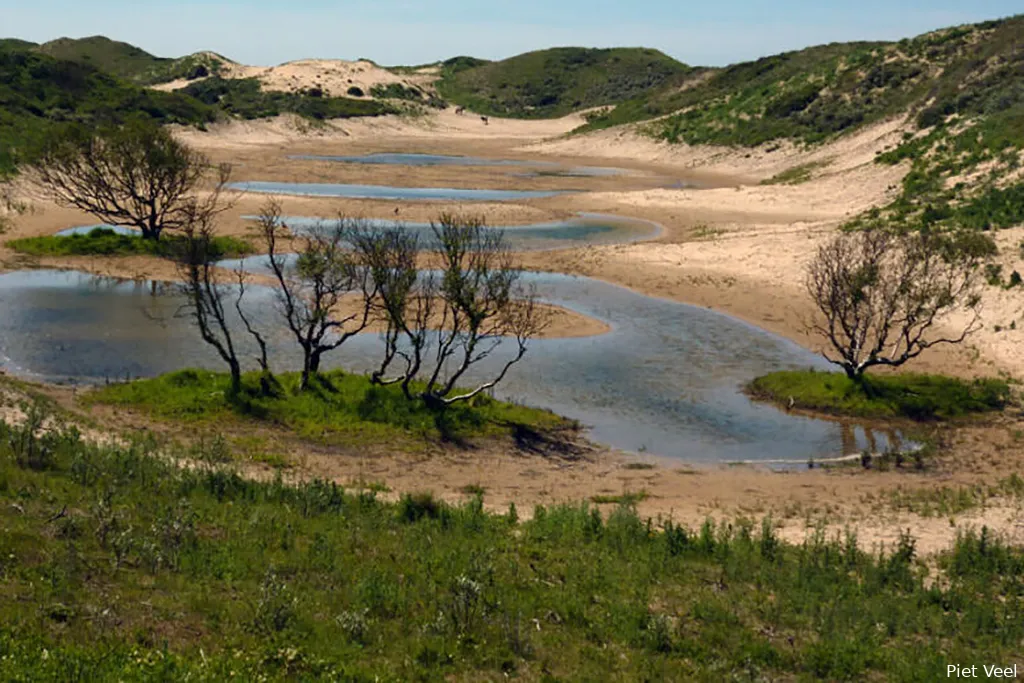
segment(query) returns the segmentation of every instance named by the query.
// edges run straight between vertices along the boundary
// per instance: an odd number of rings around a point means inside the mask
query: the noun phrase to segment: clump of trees
[[[467,401],[498,384],[526,354],[530,340],[542,331],[547,321],[534,290],[526,286],[502,232],[489,230],[481,219],[444,214],[433,225],[437,251],[425,249],[416,235],[397,227],[382,227],[343,217],[294,238],[282,220],[280,205],[272,199],[261,211],[257,229],[266,246],[270,269],[276,281],[278,315],[303,353],[300,390],[306,390],[319,371],[323,357],[373,325],[381,327],[382,359],[370,380],[379,385],[399,384],[405,397],[441,413],[456,402]],[[191,315],[205,341],[215,349],[230,369],[232,393],[241,390],[238,350],[227,315],[231,298],[245,329],[258,343],[265,392],[277,387],[267,360],[267,342],[243,310],[246,274],[238,269],[233,283],[216,268],[212,248],[212,214],[196,211],[195,218],[183,231],[187,248],[182,250],[180,269]],[[506,340],[515,348],[488,377],[469,390],[460,388],[469,371],[494,355]],[[297,248],[293,254],[283,250],[284,244]],[[436,267],[420,268],[429,259]]]
[[[808,267],[805,283],[817,311],[809,328],[826,339],[830,348],[822,354],[832,363],[841,367],[849,378],[860,382],[868,369],[877,366],[899,367],[928,349],[941,344],[959,344],[980,328],[980,288],[983,264],[996,250],[988,236],[969,230],[950,232],[917,231],[900,234],[877,229],[842,234],[821,246]]]
[[[337,349],[352,337],[364,331],[370,324],[378,287],[369,270],[359,263],[354,252],[347,248],[346,240],[361,229],[359,222],[340,217],[333,225],[322,224],[300,237],[301,245],[296,255],[281,254],[278,242],[291,236],[281,220],[281,206],[273,200],[264,207],[258,220],[259,232],[266,246],[270,266],[278,285],[278,295],[282,317],[303,352],[303,361],[300,388],[307,389],[311,375],[318,373],[323,355]],[[344,297],[357,294],[358,301],[352,312],[341,312]]]
[[[230,178],[230,165],[213,166],[208,158],[174,138],[169,132],[150,121],[134,120],[122,126],[103,128],[95,132],[78,127],[63,130],[47,142],[40,153],[26,167],[27,175],[45,196],[61,206],[83,210],[107,224],[137,228],[145,239],[158,240],[165,231],[183,232],[197,221],[208,224],[213,217],[228,207],[221,196]],[[197,191],[212,170],[215,176],[212,188],[201,200],[197,196]]]
[[[436,269],[421,271],[416,267],[420,248],[417,238],[396,228],[357,236],[356,249],[377,284],[377,308],[385,325],[385,354],[372,379],[377,384],[400,383],[406,398],[420,398],[432,407],[442,408],[469,399],[497,385],[526,354],[528,342],[542,331],[547,321],[538,306],[536,292],[525,286],[503,233],[489,230],[481,219],[444,214],[431,226],[438,245]],[[515,341],[516,349],[490,378],[468,391],[459,391],[459,384],[470,368],[488,359],[505,339]],[[422,381],[418,389],[412,389],[415,380]]]

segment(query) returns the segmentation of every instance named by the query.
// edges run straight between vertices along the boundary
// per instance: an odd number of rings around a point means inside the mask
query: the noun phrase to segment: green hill
[[[912,228],[966,226],[986,229],[1012,226],[1024,222],[1024,190],[1019,171],[1024,143],[1024,15],[1007,19],[949,28],[896,42],[831,44],[782,54],[717,70],[693,71],[681,83],[671,83],[640,95],[596,116],[577,132],[651,119],[640,131],[669,143],[754,146],[788,140],[801,144],[816,144],[893,117],[909,117],[911,129],[900,146],[878,157],[879,163],[911,162],[901,197],[891,205],[854,221],[854,226],[881,223]]]
[[[531,52],[497,62],[485,62],[464,56],[442,63],[443,74],[437,89],[446,99],[485,114],[508,117],[529,118],[558,117],[581,109],[614,104],[635,97],[646,91],[687,74],[693,69],[655,50],[639,48],[593,49],[567,47]]]
[[[101,35],[79,39],[61,38],[35,47],[38,51],[56,58],[88,64],[123,79],[146,85],[150,85],[185,78],[192,79],[218,73],[221,65],[229,60],[213,52],[201,52],[179,58],[165,58],[157,57],[131,44],[113,40]]]
[[[174,60],[156,57],[138,47],[102,36],[93,36],[79,39],[61,38],[40,45],[37,49],[44,54],[60,59],[86,63],[111,74],[127,80],[137,81],[144,80],[146,75],[166,69]]]
[[[30,49],[38,46],[37,44],[24,40],[13,38],[4,38],[0,40],[0,50],[8,50],[12,49],[19,50]]]
[[[56,125],[73,122],[91,124],[118,122],[130,116],[145,116],[164,123],[201,124],[216,119],[216,110],[186,95],[153,91],[126,82],[81,62],[54,58],[35,51],[0,50],[0,173],[11,170],[16,156],[26,153]]]

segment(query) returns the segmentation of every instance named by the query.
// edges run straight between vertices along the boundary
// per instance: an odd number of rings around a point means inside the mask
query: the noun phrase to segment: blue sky
[[[159,56],[177,56],[208,48],[245,63],[267,65],[308,57],[355,59],[364,56],[386,65],[426,63],[461,54],[494,59],[546,47],[569,45],[600,47],[653,46],[689,64],[722,65],[831,41],[898,39],[945,26],[1007,16],[1024,11],[1021,0],[862,0],[838,4],[820,0],[541,0],[430,0],[350,0],[343,2],[307,0],[193,2],[189,0],[95,0],[91,2],[0,0],[0,34],[41,42],[62,36],[79,37],[101,34],[138,45]]]

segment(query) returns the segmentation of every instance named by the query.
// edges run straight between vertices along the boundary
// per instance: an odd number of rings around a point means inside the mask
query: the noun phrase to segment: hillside
[[[616,103],[636,97],[651,89],[689,74],[693,69],[655,50],[638,48],[593,49],[567,47],[531,52],[500,61],[480,63],[469,58],[457,58],[443,64],[443,78],[436,84],[441,95],[450,101],[488,115],[523,118],[557,117],[579,110]]]
[[[1024,146],[1024,16],[946,29],[892,43],[851,43],[820,46],[773,56],[715,71],[693,72],[682,83],[663,86],[592,117],[577,133],[635,122],[639,132],[671,144],[778,148],[781,144],[814,145],[888,119],[905,120],[903,142],[878,157],[878,164],[911,164],[900,197],[889,206],[852,221],[855,226],[879,223],[915,228],[926,226],[997,228],[1024,223],[1024,173],[1021,169]],[[811,169],[792,169],[794,178],[809,178]]]
[[[145,116],[164,123],[201,124],[216,119],[216,111],[190,97],[179,94],[157,92],[128,83],[81,62],[58,59],[34,51],[0,50],[0,172],[11,170],[15,157],[43,138],[53,126],[71,122],[94,124],[120,121],[129,116]]]
[[[58,59],[86,63],[120,78],[137,82],[147,81],[150,76],[164,71],[175,60],[156,57],[138,47],[101,36],[94,36],[80,39],[61,38],[39,45],[36,49],[42,53]]]

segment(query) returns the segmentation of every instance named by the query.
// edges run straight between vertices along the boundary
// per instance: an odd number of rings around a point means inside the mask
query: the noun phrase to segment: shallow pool
[[[407,153],[374,153],[365,155],[351,156],[319,155],[290,155],[288,159],[322,161],[375,165],[436,166],[505,166],[514,167],[527,166],[544,168],[548,170],[511,174],[520,177],[554,176],[569,177],[611,176],[629,173],[625,169],[609,167],[574,166],[568,167],[549,161],[535,161],[500,159],[492,159],[470,156]]]
[[[661,227],[653,222],[598,214],[581,214],[576,218],[563,221],[511,226],[490,226],[494,230],[502,230],[511,248],[522,251],[529,250],[560,249],[592,245],[620,244],[655,238],[661,233]],[[421,245],[430,248],[437,247],[437,242],[430,224],[378,219],[369,219],[368,224],[385,228],[400,227],[419,236]],[[303,234],[331,224],[331,220],[315,217],[286,216],[282,218],[283,223],[295,234]],[[247,220],[256,220],[256,216],[243,216]]]
[[[613,326],[610,333],[590,338],[535,340],[525,360],[512,370],[496,395],[549,408],[590,425],[592,438],[617,447],[695,461],[798,459],[831,457],[866,445],[863,433],[852,434],[835,423],[791,415],[745,398],[741,385],[759,375],[779,369],[826,366],[820,358],[786,340],[735,319],[708,310],[638,294],[626,289],[589,278],[533,273],[527,277],[545,300],[597,318]],[[0,361],[7,370],[37,379],[97,382],[129,376],[149,376],[189,366],[220,368],[222,363],[180,314],[181,299],[170,288],[68,272],[40,270],[0,274]],[[299,359],[274,314],[276,296],[271,289],[253,287],[244,304],[270,336],[276,367],[297,367]],[[343,366],[362,372],[374,367],[381,346],[377,334],[357,336],[326,360],[327,367]],[[251,359],[255,350],[246,337],[238,336],[245,360]],[[264,257],[254,257],[243,263],[251,270],[258,270]],[[485,375],[494,365],[480,369]]]
[[[438,201],[507,201],[519,199],[530,199],[550,197],[567,193],[559,191],[496,190],[478,189],[411,187],[399,187],[375,185],[298,183],[249,181],[230,184],[230,188],[248,192],[272,194],[393,200]]]

